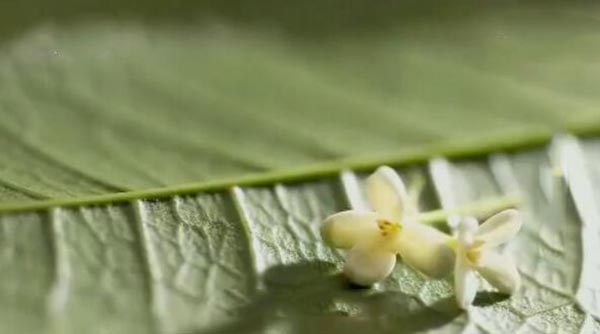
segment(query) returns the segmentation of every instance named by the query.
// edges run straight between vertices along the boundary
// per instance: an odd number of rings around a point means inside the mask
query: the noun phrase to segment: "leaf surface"
[[[362,0],[284,3],[242,0],[224,3],[146,0],[142,5],[133,2],[24,0],[0,5],[0,297],[0,333],[333,333],[600,333],[599,249],[600,245],[599,143],[599,125],[598,27],[597,6],[589,4],[501,5],[377,3]],[[451,209],[473,201],[503,195],[522,195],[525,224],[519,236],[502,251],[516,256],[524,284],[512,298],[504,298],[485,283],[468,313],[456,309],[451,279],[429,280],[400,262],[391,276],[374,289],[351,288],[340,274],[344,253],[325,246],[318,235],[319,223],[332,212],[362,207],[364,174],[383,164],[392,164],[413,186],[426,180],[419,204],[422,210]],[[572,132],[581,138],[561,136],[547,144],[556,132]]]
[[[460,312],[455,306],[451,280],[430,280],[399,262],[392,276],[375,289],[353,289],[339,274],[344,254],[323,244],[318,234],[319,224],[327,215],[356,205],[357,199],[363,197],[364,174],[345,172],[337,177],[312,178],[301,181],[245,186],[158,199],[141,199],[97,205],[54,207],[33,212],[4,212],[1,220],[2,270],[6,274],[0,286],[2,327],[9,331],[88,332],[235,333],[276,331],[285,333],[346,331],[359,333],[369,331],[412,333],[420,332],[443,333],[539,333],[589,332],[598,329],[597,276],[598,260],[593,254],[600,231],[597,219],[597,191],[592,185],[600,178],[593,159],[598,153],[597,139],[577,140],[571,137],[559,137],[546,149],[534,149],[461,159],[435,158],[425,165],[407,165],[399,169],[411,185],[423,176],[427,182],[420,203],[421,210],[448,209],[477,200],[516,193],[524,197],[524,229],[503,251],[516,257],[524,284],[510,299],[496,293],[485,283],[468,313]]]

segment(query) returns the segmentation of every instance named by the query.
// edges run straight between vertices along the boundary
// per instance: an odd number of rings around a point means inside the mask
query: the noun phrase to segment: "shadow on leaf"
[[[125,21],[145,23],[154,27],[162,23],[175,23],[188,24],[192,22],[225,22],[236,26],[281,31],[292,37],[321,40],[325,37],[338,36],[351,36],[361,33],[379,34],[388,28],[402,24],[409,20],[429,20],[432,14],[442,17],[460,15],[459,18],[473,16],[479,11],[468,13],[464,9],[471,8],[469,2],[476,5],[476,1],[454,2],[446,7],[436,3],[437,10],[433,13],[430,9],[434,2],[423,4],[417,1],[397,2],[376,2],[365,0],[344,0],[281,2],[266,0],[245,0],[223,1],[189,0],[171,1],[149,0],[137,1],[93,0],[74,1],[70,0],[45,1],[41,0],[23,0],[4,3],[0,13],[0,44],[4,38],[29,30],[34,26],[50,22],[58,26],[97,20],[121,22]],[[340,11],[341,5],[345,9]]]
[[[369,332],[386,333],[415,333],[443,326],[460,314],[451,297],[431,306],[426,306],[416,298],[397,291],[381,291],[353,286],[337,272],[335,266],[329,262],[315,261],[282,266],[276,266],[269,269],[262,278],[264,286],[251,302],[236,312],[231,321],[223,325],[196,332],[199,333],[261,333],[265,332],[290,333],[365,333]]]
[[[487,307],[510,298],[509,295],[497,292],[487,291],[478,292],[474,301],[473,302],[473,306],[483,307]]]

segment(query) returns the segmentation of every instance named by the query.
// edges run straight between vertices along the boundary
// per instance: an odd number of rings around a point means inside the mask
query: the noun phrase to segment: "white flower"
[[[405,186],[398,174],[390,167],[382,166],[366,179],[366,193],[373,211],[363,211],[351,210],[337,213],[327,218],[322,225],[321,232],[322,237],[330,246],[349,250],[347,255],[344,273],[355,284],[367,286],[382,280],[389,275],[395,266],[397,253],[401,255],[404,262],[431,277],[441,278],[451,271],[455,255],[449,245],[452,238],[430,226],[415,221],[410,209],[406,207],[409,201]]]
[[[522,224],[519,212],[513,209],[509,209],[494,215],[479,226],[477,221],[473,218],[468,218],[461,221],[458,227],[458,233],[455,242],[456,253],[455,274],[455,292],[459,307],[466,309],[473,301],[479,286],[479,282],[475,273],[477,272],[493,286],[503,293],[510,294],[516,290],[520,284],[520,276],[515,264],[510,257],[498,253],[492,249],[505,243],[514,237],[520,229]]]

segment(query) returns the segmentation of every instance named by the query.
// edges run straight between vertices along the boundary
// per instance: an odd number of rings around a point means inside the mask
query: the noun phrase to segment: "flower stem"
[[[503,197],[499,197],[473,202],[458,208],[450,210],[435,210],[427,212],[422,212],[417,215],[417,220],[423,223],[427,223],[431,224],[444,222],[451,216],[457,215],[460,216],[473,216],[479,218],[484,218],[502,210],[514,207],[521,203],[522,203],[522,198],[518,196],[507,196]]]

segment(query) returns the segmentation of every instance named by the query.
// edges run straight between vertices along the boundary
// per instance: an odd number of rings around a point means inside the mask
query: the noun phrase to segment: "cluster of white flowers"
[[[463,219],[456,232],[456,236],[450,236],[426,224],[419,222],[417,208],[410,208],[406,189],[399,175],[391,168],[384,166],[377,169],[366,181],[366,192],[372,211],[349,210],[333,214],[325,220],[321,228],[321,234],[326,243],[335,248],[348,249],[344,272],[350,281],[358,285],[369,286],[386,278],[393,271],[398,254],[404,263],[432,278],[444,278],[454,269],[456,298],[460,308],[467,308],[473,301],[479,286],[476,272],[500,291],[509,294],[516,290],[520,283],[520,277],[513,260],[496,252],[492,249],[507,242],[516,235],[522,224],[518,211],[511,209],[503,211],[493,216],[480,225],[475,219],[470,217]]]

